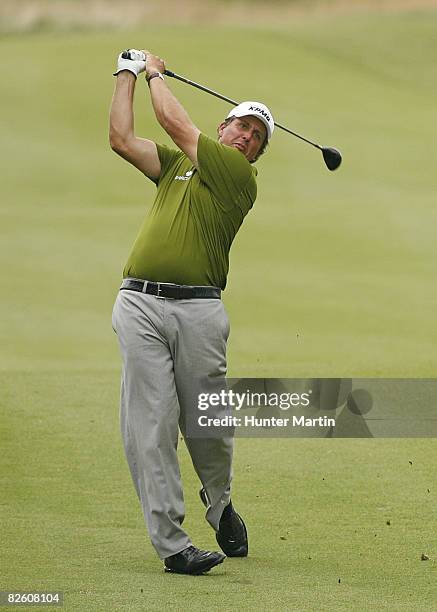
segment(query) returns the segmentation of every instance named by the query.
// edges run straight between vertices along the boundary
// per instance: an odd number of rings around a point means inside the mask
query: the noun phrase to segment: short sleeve
[[[165,145],[160,144],[156,144],[158,155],[160,161],[161,167],[160,178],[155,182],[159,183],[159,180],[164,177],[170,167],[174,165],[175,162],[185,157],[185,155],[182,151],[171,148]]]
[[[199,177],[207,186],[216,198],[228,208],[236,205],[245,210],[251,207],[256,197],[256,170],[238,150],[223,144],[201,133],[199,137],[197,155]],[[246,201],[243,204],[242,199]]]

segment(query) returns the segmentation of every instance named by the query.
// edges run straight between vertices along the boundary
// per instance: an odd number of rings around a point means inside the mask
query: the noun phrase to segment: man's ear
[[[226,124],[227,123],[223,122],[218,126],[217,131],[217,133],[219,137],[221,137],[223,130],[226,126]]]

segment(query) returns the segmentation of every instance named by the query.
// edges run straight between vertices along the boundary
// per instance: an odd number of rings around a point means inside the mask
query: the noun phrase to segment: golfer
[[[191,397],[195,381],[224,377],[226,373],[226,345],[229,333],[229,322],[220,296],[226,285],[229,251],[235,236],[256,198],[256,170],[252,165],[264,151],[275,126],[268,107],[258,102],[244,102],[235,107],[218,127],[218,139],[211,138],[198,129],[170,90],[164,77],[165,65],[163,60],[147,51],[145,62],[141,53],[131,49],[130,59],[118,58],[115,89],[110,112],[110,145],[113,150],[157,185],[155,200],[141,227],[125,266],[122,283],[113,309],[113,325],[118,337],[123,362],[120,415],[122,436],[127,460],[152,543],[167,571],[185,574],[203,574],[226,558],[248,556],[248,542],[245,524],[233,507],[230,497],[233,437],[191,437],[186,429],[186,414],[198,410]],[[215,531],[217,541],[223,553],[197,549],[183,528],[184,502],[177,453],[179,428],[183,436],[202,487],[201,498],[207,509],[206,519]],[[133,101],[136,79],[144,71],[156,119],[175,144],[174,149],[137,136],[134,131]]]

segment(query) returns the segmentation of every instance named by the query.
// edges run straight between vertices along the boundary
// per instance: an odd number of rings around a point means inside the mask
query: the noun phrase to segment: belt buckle
[[[162,292],[161,285],[164,283],[156,283],[157,288],[156,291],[156,297],[160,299],[161,300],[165,300],[165,296],[161,295],[161,290]]]

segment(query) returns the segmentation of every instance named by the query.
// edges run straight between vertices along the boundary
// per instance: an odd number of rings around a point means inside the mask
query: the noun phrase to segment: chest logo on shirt
[[[187,171],[184,176],[176,176],[174,180],[177,180],[186,181],[190,179],[194,172],[193,170],[189,170],[191,171]]]

